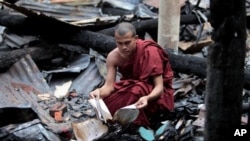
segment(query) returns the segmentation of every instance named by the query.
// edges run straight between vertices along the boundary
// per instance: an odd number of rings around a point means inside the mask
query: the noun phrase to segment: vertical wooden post
[[[246,42],[246,17],[245,0],[226,0],[210,0],[211,22],[213,29],[212,38],[215,42],[208,48],[207,71],[206,96],[205,101],[206,108],[205,123],[205,141],[218,141],[235,140],[234,135],[236,129],[240,127],[241,123],[242,107],[242,94],[244,79],[244,66]]]
[[[158,38],[157,36],[158,41],[157,41],[159,45],[161,45],[164,49],[169,48],[173,49],[176,54],[178,51],[179,36],[180,20],[180,0],[160,0],[159,12],[158,21]]]

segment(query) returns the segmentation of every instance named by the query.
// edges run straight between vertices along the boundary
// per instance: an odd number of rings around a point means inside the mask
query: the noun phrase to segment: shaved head
[[[120,23],[116,26],[115,31],[117,33],[121,36],[124,36],[126,33],[131,32],[132,33],[132,37],[134,37],[136,35],[136,31],[134,26],[130,23],[128,22],[122,22]]]

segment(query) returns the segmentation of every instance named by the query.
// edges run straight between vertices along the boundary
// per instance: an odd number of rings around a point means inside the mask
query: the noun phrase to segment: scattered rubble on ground
[[[204,118],[205,110],[204,106],[206,79],[193,74],[186,74],[179,72],[175,72],[175,78],[173,83],[175,100],[175,108],[173,112],[167,114],[163,113],[151,120],[152,128],[140,127],[138,132],[133,132],[131,128],[123,128],[116,124],[107,128],[104,124],[96,120],[96,115],[94,110],[88,102],[88,93],[95,88],[103,84],[105,73],[105,52],[97,51],[89,47],[83,47],[83,44],[71,44],[59,41],[61,36],[53,33],[49,40],[38,34],[43,32],[46,36],[50,31],[37,30],[38,33],[20,34],[18,29],[5,27],[0,27],[0,42],[1,40],[0,52],[8,54],[4,57],[7,58],[13,55],[14,62],[8,67],[1,71],[0,78],[1,79],[0,86],[0,139],[4,141],[11,140],[34,140],[65,141],[86,139],[91,140],[159,140],[165,141],[170,140],[186,141],[193,140],[203,140],[203,136]],[[10,4],[10,8],[4,4],[2,10],[6,10],[11,13],[18,15],[22,12],[31,17],[41,17],[48,20],[55,19],[55,23],[64,23],[71,25],[77,29],[82,28],[98,33],[106,33],[105,37],[112,35],[112,28],[117,22],[125,20],[133,22],[148,19],[152,19],[152,21],[157,18],[157,9],[155,1],[146,0],[146,2],[141,0],[132,1],[128,0],[99,1],[61,0],[38,0],[20,1],[16,5]],[[205,59],[207,53],[206,50],[207,46],[213,42],[210,38],[211,28],[208,21],[204,18],[209,13],[209,9],[195,5],[195,1],[190,1],[182,5],[182,12],[183,20],[180,29],[180,54],[191,54]],[[246,113],[249,108],[249,99],[250,95],[249,91],[244,90],[243,97],[243,105],[242,124],[246,124],[247,120],[247,115]],[[184,20],[185,16],[199,17],[192,23]],[[141,37],[147,35],[154,39],[154,33],[147,31],[147,34],[142,34]],[[58,49],[49,55],[47,51],[54,47]],[[34,51],[36,47],[45,47],[46,51],[41,50]],[[35,59],[30,56],[42,53],[42,54]],[[94,135],[80,134],[82,133],[92,133]],[[16,51],[10,55],[9,51]],[[59,32],[64,29],[54,30]],[[35,28],[41,28],[42,24]],[[3,62],[8,63],[9,59]],[[123,7],[125,3],[128,7]],[[111,33],[106,30],[104,29],[109,29]],[[91,130],[87,131],[86,127]]]

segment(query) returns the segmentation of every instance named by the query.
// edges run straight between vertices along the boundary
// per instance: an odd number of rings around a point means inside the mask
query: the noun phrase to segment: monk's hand
[[[145,96],[141,97],[135,104],[135,106],[139,109],[146,107],[148,104],[148,98]]]
[[[90,98],[99,98],[100,94],[100,89],[98,88],[99,89],[95,89],[95,90],[90,92],[89,97]]]

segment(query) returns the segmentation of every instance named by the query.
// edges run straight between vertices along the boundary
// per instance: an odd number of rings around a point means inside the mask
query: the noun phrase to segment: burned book
[[[97,98],[95,99],[90,99],[88,100],[90,104],[91,104],[94,109],[96,113],[97,118],[100,120],[104,121],[106,124],[108,120],[112,120],[113,119],[111,114],[106,105],[102,99]]]
[[[104,121],[106,124],[108,120],[110,120],[115,121],[122,125],[124,125],[128,124],[132,122],[138,117],[139,113],[139,108],[138,110],[134,104],[123,107],[119,109],[114,113],[114,117],[113,118],[109,110],[103,100],[98,98],[96,99],[89,99],[89,103],[92,105],[96,112],[97,118],[100,120]]]

